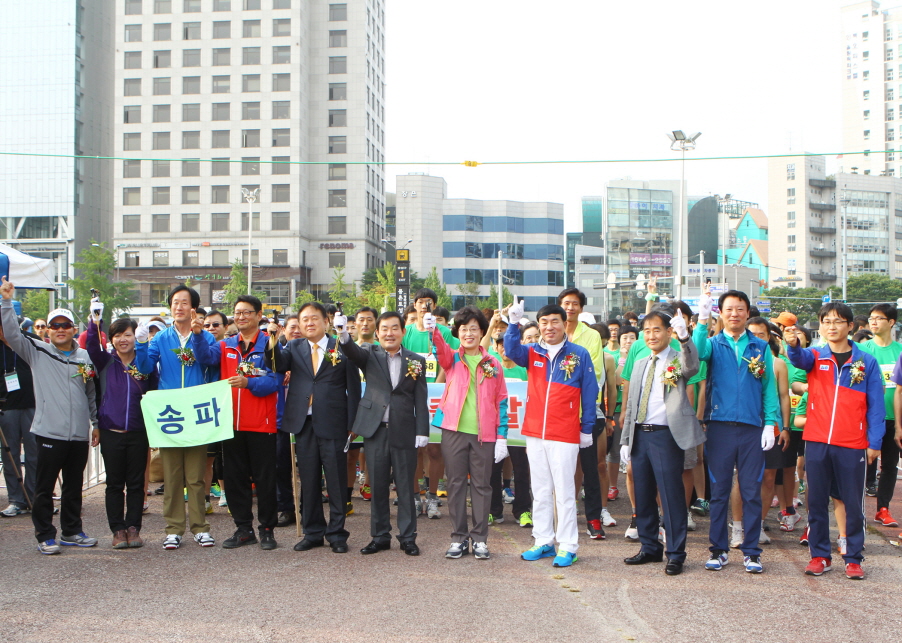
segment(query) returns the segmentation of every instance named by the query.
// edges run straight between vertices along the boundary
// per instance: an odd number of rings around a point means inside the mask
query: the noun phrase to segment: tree
[[[296,311],[300,311],[301,307],[305,304],[311,301],[315,301],[315,296],[306,289],[297,292],[295,300],[293,306]]]
[[[227,310],[233,310],[238,296],[248,293],[247,271],[240,259],[238,259],[232,264],[229,279],[224,288],[224,300]],[[266,296],[266,291],[253,291],[252,294],[263,301]]]
[[[393,305],[391,299],[396,292],[396,272],[394,264],[386,263],[380,268],[368,269],[369,279],[364,278],[365,283],[358,297],[361,306],[368,306],[378,310],[385,308],[391,309]]]
[[[492,283],[489,293],[486,298],[481,299],[478,305],[479,308],[487,308],[496,309],[498,305],[498,295],[496,286]],[[513,303],[513,296],[506,286],[502,287],[502,308]]]
[[[33,321],[39,319],[46,319],[49,309],[50,294],[49,290],[33,289],[24,290],[24,295],[21,299],[22,308],[24,316],[29,318]]]
[[[437,306],[446,308],[450,310],[452,307],[452,299],[446,287],[439,278],[436,267],[432,266],[431,270],[424,280],[423,287],[433,290],[438,296]],[[416,291],[412,289],[412,296]]]
[[[342,264],[333,268],[333,280],[327,293],[332,303],[341,302],[348,312],[352,312],[359,308],[359,304],[356,291],[356,285],[353,281],[349,282],[345,282],[345,268]]]
[[[902,282],[884,275],[868,273],[866,274],[855,274],[848,277],[847,284],[847,301],[852,307],[855,314],[867,314],[874,303],[890,303],[895,305],[897,299],[902,298]],[[832,293],[837,297],[837,290]],[[868,302],[866,303],[856,304],[856,302]]]
[[[468,283],[458,284],[457,289],[464,298],[464,305],[478,305],[480,301],[479,290],[479,284],[472,282],[466,282]]]
[[[65,303],[71,307],[77,318],[87,320],[89,304],[92,297],[91,288],[96,289],[101,300],[105,305],[103,319],[108,324],[114,313],[126,313],[134,303],[132,292],[133,281],[114,281],[117,263],[115,253],[107,247],[106,242],[98,244],[92,239],[89,245],[78,254],[78,259],[74,264],[74,278],[68,279],[66,283],[75,295]]]
[[[771,309],[775,315],[783,311],[787,311],[796,315],[800,322],[806,322],[813,319],[817,320],[817,313],[822,305],[822,297],[827,293],[815,287],[799,288],[775,287],[762,291],[762,297],[771,298]]]

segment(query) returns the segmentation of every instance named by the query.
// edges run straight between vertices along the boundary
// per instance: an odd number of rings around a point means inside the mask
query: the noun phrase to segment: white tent
[[[52,260],[30,256],[5,244],[0,244],[0,276],[4,276],[18,288],[47,289],[56,289],[54,280],[55,270]]]

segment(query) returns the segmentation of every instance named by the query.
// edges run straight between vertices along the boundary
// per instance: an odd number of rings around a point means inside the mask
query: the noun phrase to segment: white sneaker
[[[473,544],[473,552],[476,559],[489,559],[490,557],[489,551],[486,542],[477,542]]]
[[[771,539],[764,529],[764,522],[762,519],[762,524],[759,536],[759,544],[771,544],[772,540]]]
[[[213,537],[207,532],[202,532],[194,535],[194,539],[197,543],[203,547],[211,547],[215,545],[215,541]]]
[[[694,520],[693,515],[691,511],[688,512],[687,527],[687,531],[695,531],[697,528],[696,522]]]
[[[836,543],[837,545],[837,550],[839,554],[843,556],[847,554],[847,539],[844,537],[837,537]]]
[[[638,531],[636,524],[635,516],[633,516],[631,520],[630,524],[625,533],[625,538],[628,540],[638,541],[639,538]]]
[[[801,521],[801,517],[799,513],[793,513],[795,514],[781,516],[780,531],[790,532],[794,531],[796,524]]]
[[[661,544],[666,544],[666,534],[665,530],[663,526],[659,527],[658,539]]]
[[[227,507],[228,505],[227,503],[225,491],[222,491],[221,494],[218,504],[219,507]]]
[[[29,511],[27,509],[11,503],[7,508],[0,512],[0,516],[5,517],[14,517],[18,515],[27,513]]]
[[[740,548],[744,539],[744,530],[740,527],[732,527],[732,536],[730,542],[730,547],[736,549]]]
[[[605,506],[601,511],[601,515],[602,523],[604,527],[612,527],[617,525],[616,521],[611,515]]]
[[[461,542],[452,542],[445,554],[445,558],[456,559],[461,558],[463,554],[468,552],[469,547],[469,542],[467,538],[464,538]]]
[[[178,549],[182,540],[181,536],[174,534],[168,534],[164,540],[163,544],[163,548],[167,550],[171,550]]]
[[[438,499],[435,497],[430,497],[426,504],[426,514],[429,519],[439,519],[442,515],[438,507]]]

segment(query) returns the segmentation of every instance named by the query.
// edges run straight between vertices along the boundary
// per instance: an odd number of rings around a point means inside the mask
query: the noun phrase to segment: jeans
[[[100,446],[106,472],[106,482],[105,505],[109,527],[113,533],[133,527],[140,532],[142,525],[143,506],[145,498],[144,476],[147,463],[148,440],[145,430],[121,432],[100,430]]]

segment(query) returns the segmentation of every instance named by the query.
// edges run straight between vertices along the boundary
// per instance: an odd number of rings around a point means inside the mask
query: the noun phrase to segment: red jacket
[[[248,380],[247,388],[232,387],[234,427],[235,431],[246,431],[270,433],[277,433],[277,407],[278,389],[283,377],[272,371],[271,365],[266,358],[265,349],[269,337],[264,333],[258,332],[256,342],[249,352],[242,356],[237,342],[241,339],[240,334],[219,342],[221,354],[220,365],[220,379],[227,379],[238,374],[239,364],[248,364],[243,370],[250,370],[250,373],[242,373]]]

